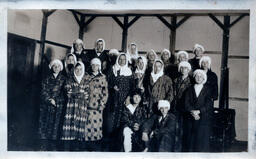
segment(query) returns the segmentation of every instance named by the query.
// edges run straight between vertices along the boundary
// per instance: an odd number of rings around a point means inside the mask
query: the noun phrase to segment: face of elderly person
[[[102,42],[101,40],[97,42],[97,51],[102,52],[103,50],[103,40]]]
[[[99,71],[99,67],[101,67],[97,64],[91,64],[92,72],[94,73],[98,73]]]
[[[204,59],[201,63],[201,66],[204,70],[208,70],[209,66],[209,62],[205,60]]]
[[[74,46],[75,51],[81,51],[83,49],[83,45],[80,43],[75,43]]]
[[[197,84],[201,84],[204,80],[204,75],[201,73],[197,73],[195,76],[195,81]]]
[[[137,67],[141,70],[142,70],[144,66],[144,62],[143,62],[142,58],[138,58],[137,63]]]
[[[57,74],[61,71],[61,65],[57,63],[55,63],[52,67],[53,72]]]
[[[160,72],[163,66],[161,62],[156,62],[154,68],[154,73],[156,74]]]
[[[83,68],[80,64],[76,66],[74,71],[77,76],[78,76],[82,75],[83,71]]]
[[[159,109],[161,113],[163,116],[167,115],[168,111],[169,111],[169,107],[167,106],[162,106],[164,107],[160,107],[160,109]]]
[[[156,57],[155,56],[155,55],[151,50],[148,55],[148,60],[150,61],[154,61]]]
[[[183,53],[179,55],[179,62],[185,61],[189,60],[185,57],[187,56]]]
[[[197,47],[194,52],[194,53],[196,57],[201,57],[203,53],[203,52],[202,48],[198,47]]]
[[[75,60],[73,56],[71,55],[69,55],[66,61],[67,64],[73,64],[74,65],[75,64]]]
[[[132,44],[131,47],[131,54],[135,54],[136,52],[136,45]]]
[[[168,62],[168,61],[170,57],[169,58],[169,53],[167,51],[163,51],[162,55],[162,59],[164,62]]]
[[[180,69],[181,74],[184,75],[188,75],[189,71],[189,69],[187,67],[181,66]]]
[[[126,64],[126,56],[124,55],[120,55],[119,59],[118,60],[118,64],[121,66],[125,66]]]
[[[141,96],[137,94],[133,95],[133,100],[134,104],[139,104],[141,100]]]

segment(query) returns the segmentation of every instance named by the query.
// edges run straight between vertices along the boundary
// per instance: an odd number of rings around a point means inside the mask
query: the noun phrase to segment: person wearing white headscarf
[[[137,63],[137,65],[134,73],[135,75],[136,86],[137,88],[142,90],[144,92],[143,80],[144,80],[146,68],[147,68],[147,61],[146,57],[142,56],[139,56],[136,63]]]
[[[99,58],[101,60],[102,68],[102,70],[101,68],[103,74],[106,74],[108,70],[108,68],[110,64],[109,58],[107,54],[107,51],[105,49],[105,40],[101,38],[100,38],[95,41],[95,46],[94,50],[90,51],[88,51],[87,56],[86,55],[88,69],[91,70],[91,66],[90,64],[91,60],[95,58]]]
[[[207,76],[207,80],[206,84],[210,86],[211,90],[211,94],[212,94],[211,96],[213,101],[218,99],[218,78],[216,74],[217,73],[214,73],[211,69],[211,58],[208,56],[202,56],[199,62],[199,64],[200,68],[204,70],[206,72]]]
[[[210,152],[210,142],[211,126],[211,122],[213,115],[213,108],[211,96],[211,92],[209,86],[206,84],[207,78],[205,71],[198,69],[194,71],[193,76],[195,80],[195,84],[188,88],[185,94],[184,105],[184,113],[185,111],[184,120],[184,151],[193,152]]]
[[[67,77],[71,75],[70,74],[74,73],[73,72],[74,66],[75,66],[77,62],[77,58],[76,57],[73,53],[68,53],[70,54],[67,54],[64,60],[64,68],[63,75]]]
[[[175,140],[176,128],[175,123],[176,125],[176,120],[175,115],[169,112],[171,105],[170,107],[170,102],[167,100],[159,100],[157,104],[157,108],[161,113],[157,115],[156,114],[154,115],[144,123],[142,133],[142,139],[145,143],[146,147],[144,151],[145,152],[175,152]]]
[[[111,144],[109,148],[113,151],[119,151],[120,145],[118,145],[122,142],[116,137],[119,133],[118,131],[120,130],[121,126],[121,117],[123,112],[123,108],[125,103],[126,102],[128,97],[135,88],[135,83],[134,76],[131,70],[128,66],[128,62],[127,55],[124,53],[120,53],[120,54],[117,59],[115,64],[109,72],[108,74],[108,78],[109,94],[110,94],[107,113],[110,117],[107,130],[108,130],[110,136],[114,137],[115,135],[115,138],[111,138],[112,142],[108,144]]]
[[[73,76],[68,77],[64,86],[65,94],[67,98],[66,101],[66,111],[65,109],[62,131],[61,140],[65,141],[65,145],[69,145],[72,151],[73,150],[81,149],[80,144],[76,141],[84,141],[85,133],[85,128],[86,122],[88,117],[87,110],[89,103],[89,83],[91,79],[91,78],[85,71],[84,64],[80,61],[78,61],[75,66],[73,72]],[[74,146],[69,144],[74,143]]]
[[[178,63],[179,63],[183,61],[188,61],[189,57],[188,53],[185,51],[180,51],[177,53],[177,57]]]
[[[193,48],[193,52],[195,56],[194,58],[189,60],[189,64],[190,63],[192,67],[192,71],[193,71],[200,68],[199,63],[200,59],[202,56],[202,55],[205,51],[204,47],[203,46],[199,44],[195,44]]]
[[[156,105],[159,100],[167,100],[171,103],[173,99],[173,89],[172,82],[171,78],[165,75],[164,74],[164,64],[161,60],[157,59],[154,63],[152,72],[151,72],[150,76],[145,77],[144,81],[145,93],[146,97],[148,98],[150,111],[151,111],[149,115],[152,115],[152,113],[158,113],[157,107]]]
[[[82,61],[84,64],[86,61],[86,56],[87,52],[85,51],[85,47],[84,43],[81,39],[78,39],[74,40],[74,41],[71,48],[71,53],[75,55],[78,61]]]
[[[138,49],[136,44],[134,43],[132,43],[128,45],[127,53],[127,57],[129,62],[129,65],[133,71],[136,67],[136,61],[139,56],[138,53]]]
[[[109,69],[111,67],[115,64],[116,60],[119,55],[119,51],[116,49],[110,49],[109,54],[108,52],[109,62]]]
[[[179,73],[178,72],[177,65],[176,65],[173,63],[171,63],[175,60],[173,60],[171,52],[167,49],[163,49],[161,53],[161,58],[164,63],[164,71],[165,75],[169,76],[172,80],[173,80],[178,77]]]
[[[87,119],[85,127],[85,140],[87,143],[86,150],[89,151],[101,151],[101,146],[102,142],[101,140],[103,136],[102,130],[103,118],[103,111],[106,105],[106,104],[108,97],[108,84],[105,75],[101,73],[101,63],[100,59],[96,58],[95,58],[91,60],[91,65],[92,71],[90,75],[91,78],[89,84],[89,103],[87,109]]]
[[[41,86],[40,99],[41,97],[40,103],[39,124],[39,134],[43,145],[47,144],[47,146],[51,145],[52,146],[47,148],[52,149],[58,150],[60,147],[58,147],[59,142],[59,138],[57,137],[62,133],[59,129],[60,126],[61,128],[61,122],[62,114],[64,106],[64,96],[63,92],[64,92],[63,88],[66,78],[62,75],[61,71],[63,70],[63,66],[61,61],[59,59],[55,59],[50,62],[49,67],[51,71],[51,73],[46,76],[47,77],[42,80]]]

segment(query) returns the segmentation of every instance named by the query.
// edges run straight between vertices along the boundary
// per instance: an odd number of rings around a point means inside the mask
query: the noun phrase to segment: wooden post
[[[173,31],[173,29],[170,29],[170,42],[169,49],[171,52],[173,57],[175,52],[176,37],[176,27]],[[177,20],[177,16],[175,15],[171,17],[171,25],[176,26]]]
[[[124,16],[123,30],[122,37],[122,51],[125,52],[127,51],[127,42],[128,28],[128,16]]]
[[[84,31],[85,25],[84,26],[85,22],[85,15],[81,15],[80,23],[79,28],[79,39],[83,40]]]
[[[220,90],[219,107],[222,108],[228,108],[228,100],[229,100],[227,96],[228,94],[229,88],[228,83],[229,85],[228,79],[229,81],[228,74],[228,67],[227,69],[228,64],[228,60],[229,42],[229,36],[230,32],[229,28],[230,24],[230,16],[224,16],[224,26],[223,33],[222,50],[222,54],[221,69],[221,73]]]

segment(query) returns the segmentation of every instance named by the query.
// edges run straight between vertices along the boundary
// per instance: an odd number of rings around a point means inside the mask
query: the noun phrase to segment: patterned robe
[[[69,77],[67,80],[64,87],[65,87],[65,91],[67,98],[67,105],[65,113],[63,127],[62,140],[83,140],[85,136],[85,125],[87,118],[87,114],[86,112],[88,104],[88,99],[85,99],[85,94],[89,92],[89,86],[90,76],[86,74],[85,74],[83,78],[79,84],[74,76]]]
[[[103,110],[107,101],[108,97],[108,85],[106,80],[106,76],[102,74],[99,74],[95,76],[91,74],[91,79],[89,85],[89,90],[90,94],[89,95],[89,104],[87,108],[87,119],[85,127],[85,140],[88,141],[93,141],[100,140],[102,137],[102,124],[103,120],[102,118]]]
[[[56,78],[51,73],[48,77],[42,81],[41,98],[40,112],[39,123],[39,130],[40,138],[43,139],[49,139],[54,140],[59,139],[59,137],[61,130],[61,126],[62,116],[64,104],[63,85],[65,81],[65,77],[60,73],[59,74]],[[49,100],[50,99],[54,99],[56,104],[56,106],[52,105]]]

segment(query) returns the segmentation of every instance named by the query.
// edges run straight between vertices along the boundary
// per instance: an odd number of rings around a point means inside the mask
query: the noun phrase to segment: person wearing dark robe
[[[168,76],[173,80],[178,77],[179,73],[178,75],[177,66],[174,64],[170,62],[174,60],[172,60],[172,55],[170,51],[167,49],[163,49],[161,53],[161,58],[164,63],[164,74]]]
[[[151,72],[150,76],[144,79],[145,95],[149,103],[148,102],[148,107],[150,111],[148,114],[150,116],[154,114],[158,114],[160,113],[157,108],[157,104],[159,100],[167,100],[171,103],[173,99],[173,83],[170,77],[164,75],[164,64],[161,60],[157,59],[154,63],[152,72]]]
[[[108,74],[108,81],[109,93],[110,95],[108,101],[106,112],[106,117],[105,121],[107,125],[105,129],[107,138],[111,140],[110,144],[110,151],[120,151],[121,145],[120,137],[121,125],[121,118],[125,107],[125,103],[129,100],[129,96],[134,89],[135,87],[135,83],[134,76],[131,70],[128,66],[128,59],[126,54],[121,52],[116,61],[116,63],[112,68]]]
[[[46,150],[57,150],[60,148],[58,144],[60,144],[60,139],[62,124],[63,113],[64,107],[64,98],[63,89],[64,83],[66,78],[61,74],[61,70],[63,70],[63,66],[61,61],[57,59],[51,61],[49,66],[51,71],[51,75],[50,73],[42,82],[41,97],[40,111],[39,120],[39,132],[40,138],[43,142],[43,146],[42,148]]]
[[[211,122],[213,114],[213,108],[210,89],[208,85],[205,84],[207,80],[207,76],[204,70],[198,69],[194,71],[193,76],[195,79],[195,84],[188,88],[185,95],[185,101],[184,108],[185,112],[184,119],[184,126],[183,151],[188,152],[210,152],[210,144],[211,126],[212,126]]]
[[[74,66],[75,66],[77,62],[77,58],[76,57],[73,53],[69,53],[68,55],[67,53],[66,59],[65,57],[63,64],[64,62],[64,67],[63,72],[62,72],[65,77],[68,77],[72,75],[73,73]]]
[[[189,60],[190,65],[191,63],[192,71],[194,71],[197,69],[200,69],[199,62],[201,57],[205,50],[203,46],[198,44],[195,44],[193,50],[193,52],[195,56],[194,58]]]
[[[85,66],[86,69],[88,67],[87,63],[88,65],[88,61],[86,57],[87,51],[85,51],[85,47],[83,41],[81,39],[77,39],[73,42],[71,50],[72,55],[73,53],[76,57],[77,61],[82,61]]]
[[[200,68],[204,70],[205,71],[207,75],[207,79],[206,83],[210,88],[211,92],[212,104],[214,104],[214,101],[218,99],[218,79],[216,73],[214,73],[211,69],[211,58],[208,56],[202,56],[202,57],[199,62]]]
[[[153,67],[153,65],[155,61],[158,57],[156,53],[152,48],[150,51],[148,51],[146,56],[148,61],[147,66],[147,68],[145,72],[145,76],[149,77],[152,71]]]
[[[146,147],[143,152],[174,152],[175,144],[175,128],[176,120],[175,115],[169,112],[170,108],[170,104],[168,100],[159,100],[158,104],[158,108],[161,113],[160,115],[153,115],[150,119],[146,120],[144,124],[143,123],[142,134],[142,139],[145,143]]]
[[[95,47],[94,50],[90,51],[89,50],[86,56],[87,62],[88,63],[84,65],[87,65],[89,70],[91,70],[90,61],[95,58],[99,58],[101,60],[102,66],[102,73],[106,75],[109,67],[110,67],[109,64],[109,59],[107,53],[107,51],[105,49],[105,43],[104,39],[100,39],[102,38],[98,39],[97,39],[95,43]]]

